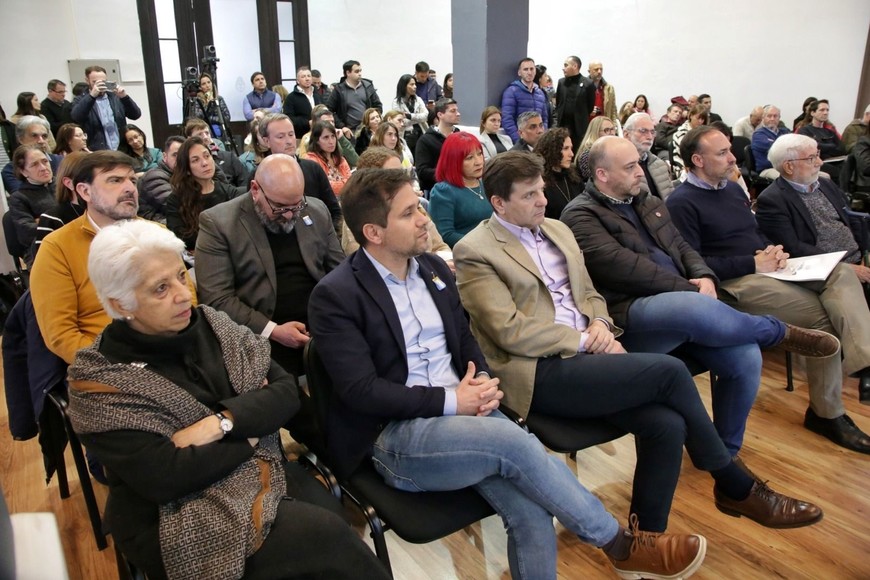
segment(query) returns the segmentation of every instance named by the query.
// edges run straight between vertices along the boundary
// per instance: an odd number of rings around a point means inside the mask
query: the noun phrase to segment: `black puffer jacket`
[[[702,258],[683,238],[672,221],[663,201],[647,194],[641,194],[633,201],[633,207],[653,239],[671,257],[682,276],[678,276],[657,264],[649,257],[649,249],[634,224],[615,210],[590,181],[583,193],[571,201],[562,213],[561,220],[569,226],[583,251],[587,268],[596,288],[606,299],[609,311],[618,326],[628,327],[627,312],[633,301],[638,298],[673,291],[698,291],[687,279],[708,277],[718,284],[718,279]]]

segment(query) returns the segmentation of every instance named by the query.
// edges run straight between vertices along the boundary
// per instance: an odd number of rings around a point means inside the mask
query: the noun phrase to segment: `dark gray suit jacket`
[[[784,178],[779,177],[759,195],[757,202],[756,220],[763,233],[775,243],[783,245],[784,249],[793,257],[800,257],[824,253],[816,245],[818,241],[818,232],[809,210],[801,199],[799,194]],[[844,224],[851,229],[851,224],[846,212],[848,201],[844,193],[829,179],[821,177],[819,181],[821,191],[831,204]],[[852,231],[857,243],[861,246],[861,239]]]
[[[200,227],[196,247],[196,265],[197,295],[200,302],[225,312],[236,322],[260,334],[271,319],[276,307],[277,282],[274,260],[264,228],[254,210],[252,197],[250,192],[200,213]],[[307,197],[308,207],[298,218],[295,229],[303,258],[309,272],[315,280],[319,280],[343,261],[344,255],[335,233],[329,211],[319,199]]]

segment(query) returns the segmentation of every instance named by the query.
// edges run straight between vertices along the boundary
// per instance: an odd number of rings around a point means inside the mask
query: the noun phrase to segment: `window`
[[[216,84],[231,113],[230,127],[238,143],[247,132],[247,124],[242,114],[242,100],[251,89],[250,74],[261,69],[270,84],[293,84],[297,63],[310,63],[307,0],[137,0],[147,81],[149,105],[155,145],[160,147],[167,137],[181,132],[185,99],[193,97],[183,90],[183,81],[188,78],[187,68],[193,67],[197,73],[204,72],[202,60],[204,46],[214,46],[218,59]]]

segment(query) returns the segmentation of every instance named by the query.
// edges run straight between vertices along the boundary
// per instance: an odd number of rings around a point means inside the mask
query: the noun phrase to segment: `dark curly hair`
[[[552,185],[555,181],[555,176],[566,177],[570,181],[574,183],[580,183],[580,177],[574,163],[566,170],[562,170],[556,171],[556,168],[561,168],[562,153],[562,149],[565,139],[570,137],[570,134],[566,128],[558,127],[549,130],[542,135],[534,150],[534,154],[538,155],[543,159],[544,165],[543,178],[546,185]]]

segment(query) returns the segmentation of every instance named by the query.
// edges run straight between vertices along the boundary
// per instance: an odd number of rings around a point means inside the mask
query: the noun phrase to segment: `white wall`
[[[70,79],[66,60],[99,58],[119,60],[122,82],[128,93],[142,110],[142,117],[135,122],[147,135],[152,145],[151,120],[145,83],[145,76],[136,0],[2,0],[3,16],[0,20],[0,101],[10,117],[15,111],[17,94],[24,91],[34,91],[42,100],[47,94],[46,85],[48,80],[56,78],[67,82],[68,99],[72,100],[71,90],[74,83],[85,79]]]
[[[565,56],[576,54],[582,58],[584,75],[591,59],[603,62],[605,78],[615,86],[618,106],[642,93],[646,94],[656,115],[663,114],[672,96],[707,93],[713,97],[713,110],[730,124],[749,113],[753,106],[774,103],[781,107],[786,124],[800,113],[801,104],[808,95],[831,100],[831,120],[842,130],[853,117],[870,17],[870,3],[866,0],[840,0],[823,4],[815,0],[730,0],[726,2],[703,0],[687,3],[664,0],[609,0],[605,1],[531,0],[529,53],[559,77]]]
[[[437,72],[439,85],[445,74],[453,69],[453,57],[451,37],[451,0],[428,0],[421,2],[402,0],[309,0],[308,5],[312,67],[321,71],[324,81],[331,84],[341,78],[343,62],[353,59],[361,62],[364,78],[372,79],[385,106],[394,98],[399,77],[406,73],[413,74],[415,64],[423,59]]]
[[[832,102],[832,119],[841,129],[852,119],[870,18],[870,1],[842,0],[823,6],[816,0],[769,0],[760,9],[757,0],[732,0],[726,3],[698,0],[691,4],[677,4],[667,0],[531,0],[529,54],[559,77],[564,57],[576,52],[586,64],[594,58],[605,62],[605,77],[616,87],[618,103],[646,93],[656,114],[661,114],[673,95],[706,92],[713,96],[715,111],[732,124],[754,105],[772,102],[781,106],[787,121],[795,117],[805,96],[828,97]],[[46,81],[54,77],[68,81],[67,58],[119,58],[124,84],[144,113],[138,124],[151,136],[136,0],[2,0],[4,18],[0,20],[0,101],[9,116],[14,112],[16,94],[29,89],[44,98]],[[385,103],[393,98],[398,77],[423,59],[439,72],[439,82],[453,67],[449,0],[410,2],[404,0],[310,0],[309,7],[312,66],[321,70],[327,83],[339,79],[343,61],[353,58],[362,62],[365,77],[372,79]]]

